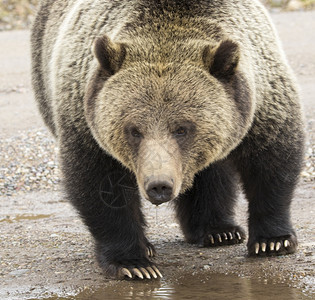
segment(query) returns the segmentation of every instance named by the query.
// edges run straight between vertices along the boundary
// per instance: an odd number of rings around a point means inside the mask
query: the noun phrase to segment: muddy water
[[[266,281],[262,282],[245,278],[241,278],[236,276],[217,274],[199,274],[195,275],[189,274],[181,277],[171,283],[167,280],[155,281],[144,281],[118,282],[110,287],[100,288],[96,290],[87,288],[74,296],[64,297],[51,297],[45,299],[54,300],[58,299],[63,300],[93,300],[116,299],[210,299],[227,299],[262,300],[274,298],[278,300],[295,300],[312,299],[311,295],[304,293],[298,289],[292,288],[285,284],[274,283]]]

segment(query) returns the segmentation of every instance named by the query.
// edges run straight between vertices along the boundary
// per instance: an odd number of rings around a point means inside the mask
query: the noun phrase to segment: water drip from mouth
[[[158,223],[157,215],[158,217],[158,205],[156,205],[155,208],[155,223],[156,227]]]

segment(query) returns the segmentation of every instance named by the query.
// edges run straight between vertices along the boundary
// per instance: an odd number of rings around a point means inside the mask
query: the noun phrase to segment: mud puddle
[[[234,275],[212,274],[190,274],[182,275],[175,281],[170,282],[164,278],[160,281],[121,281],[107,287],[96,289],[86,288],[75,295],[65,297],[51,296],[47,298],[38,298],[36,299],[58,300],[80,300],[129,299],[210,299],[214,300],[219,299],[230,299],[263,300],[275,297],[279,300],[312,299],[312,295],[295,288],[290,287],[286,284],[263,280],[262,281],[239,277]],[[30,299],[36,300],[34,297]]]

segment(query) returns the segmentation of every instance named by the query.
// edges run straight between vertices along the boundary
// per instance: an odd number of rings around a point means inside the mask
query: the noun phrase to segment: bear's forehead
[[[205,97],[209,92],[213,93],[217,86],[216,80],[211,77],[207,71],[197,66],[189,64],[185,65],[171,64],[156,64],[138,63],[122,69],[115,77],[115,84],[121,87],[118,91],[124,93],[129,93],[131,97],[152,98],[160,102],[171,102],[177,99],[186,100]]]

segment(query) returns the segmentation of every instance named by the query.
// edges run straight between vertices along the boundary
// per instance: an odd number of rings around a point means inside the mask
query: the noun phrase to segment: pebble
[[[9,273],[9,275],[14,276],[20,276],[28,272],[29,271],[31,270],[28,269],[18,269],[20,270],[15,270]]]

